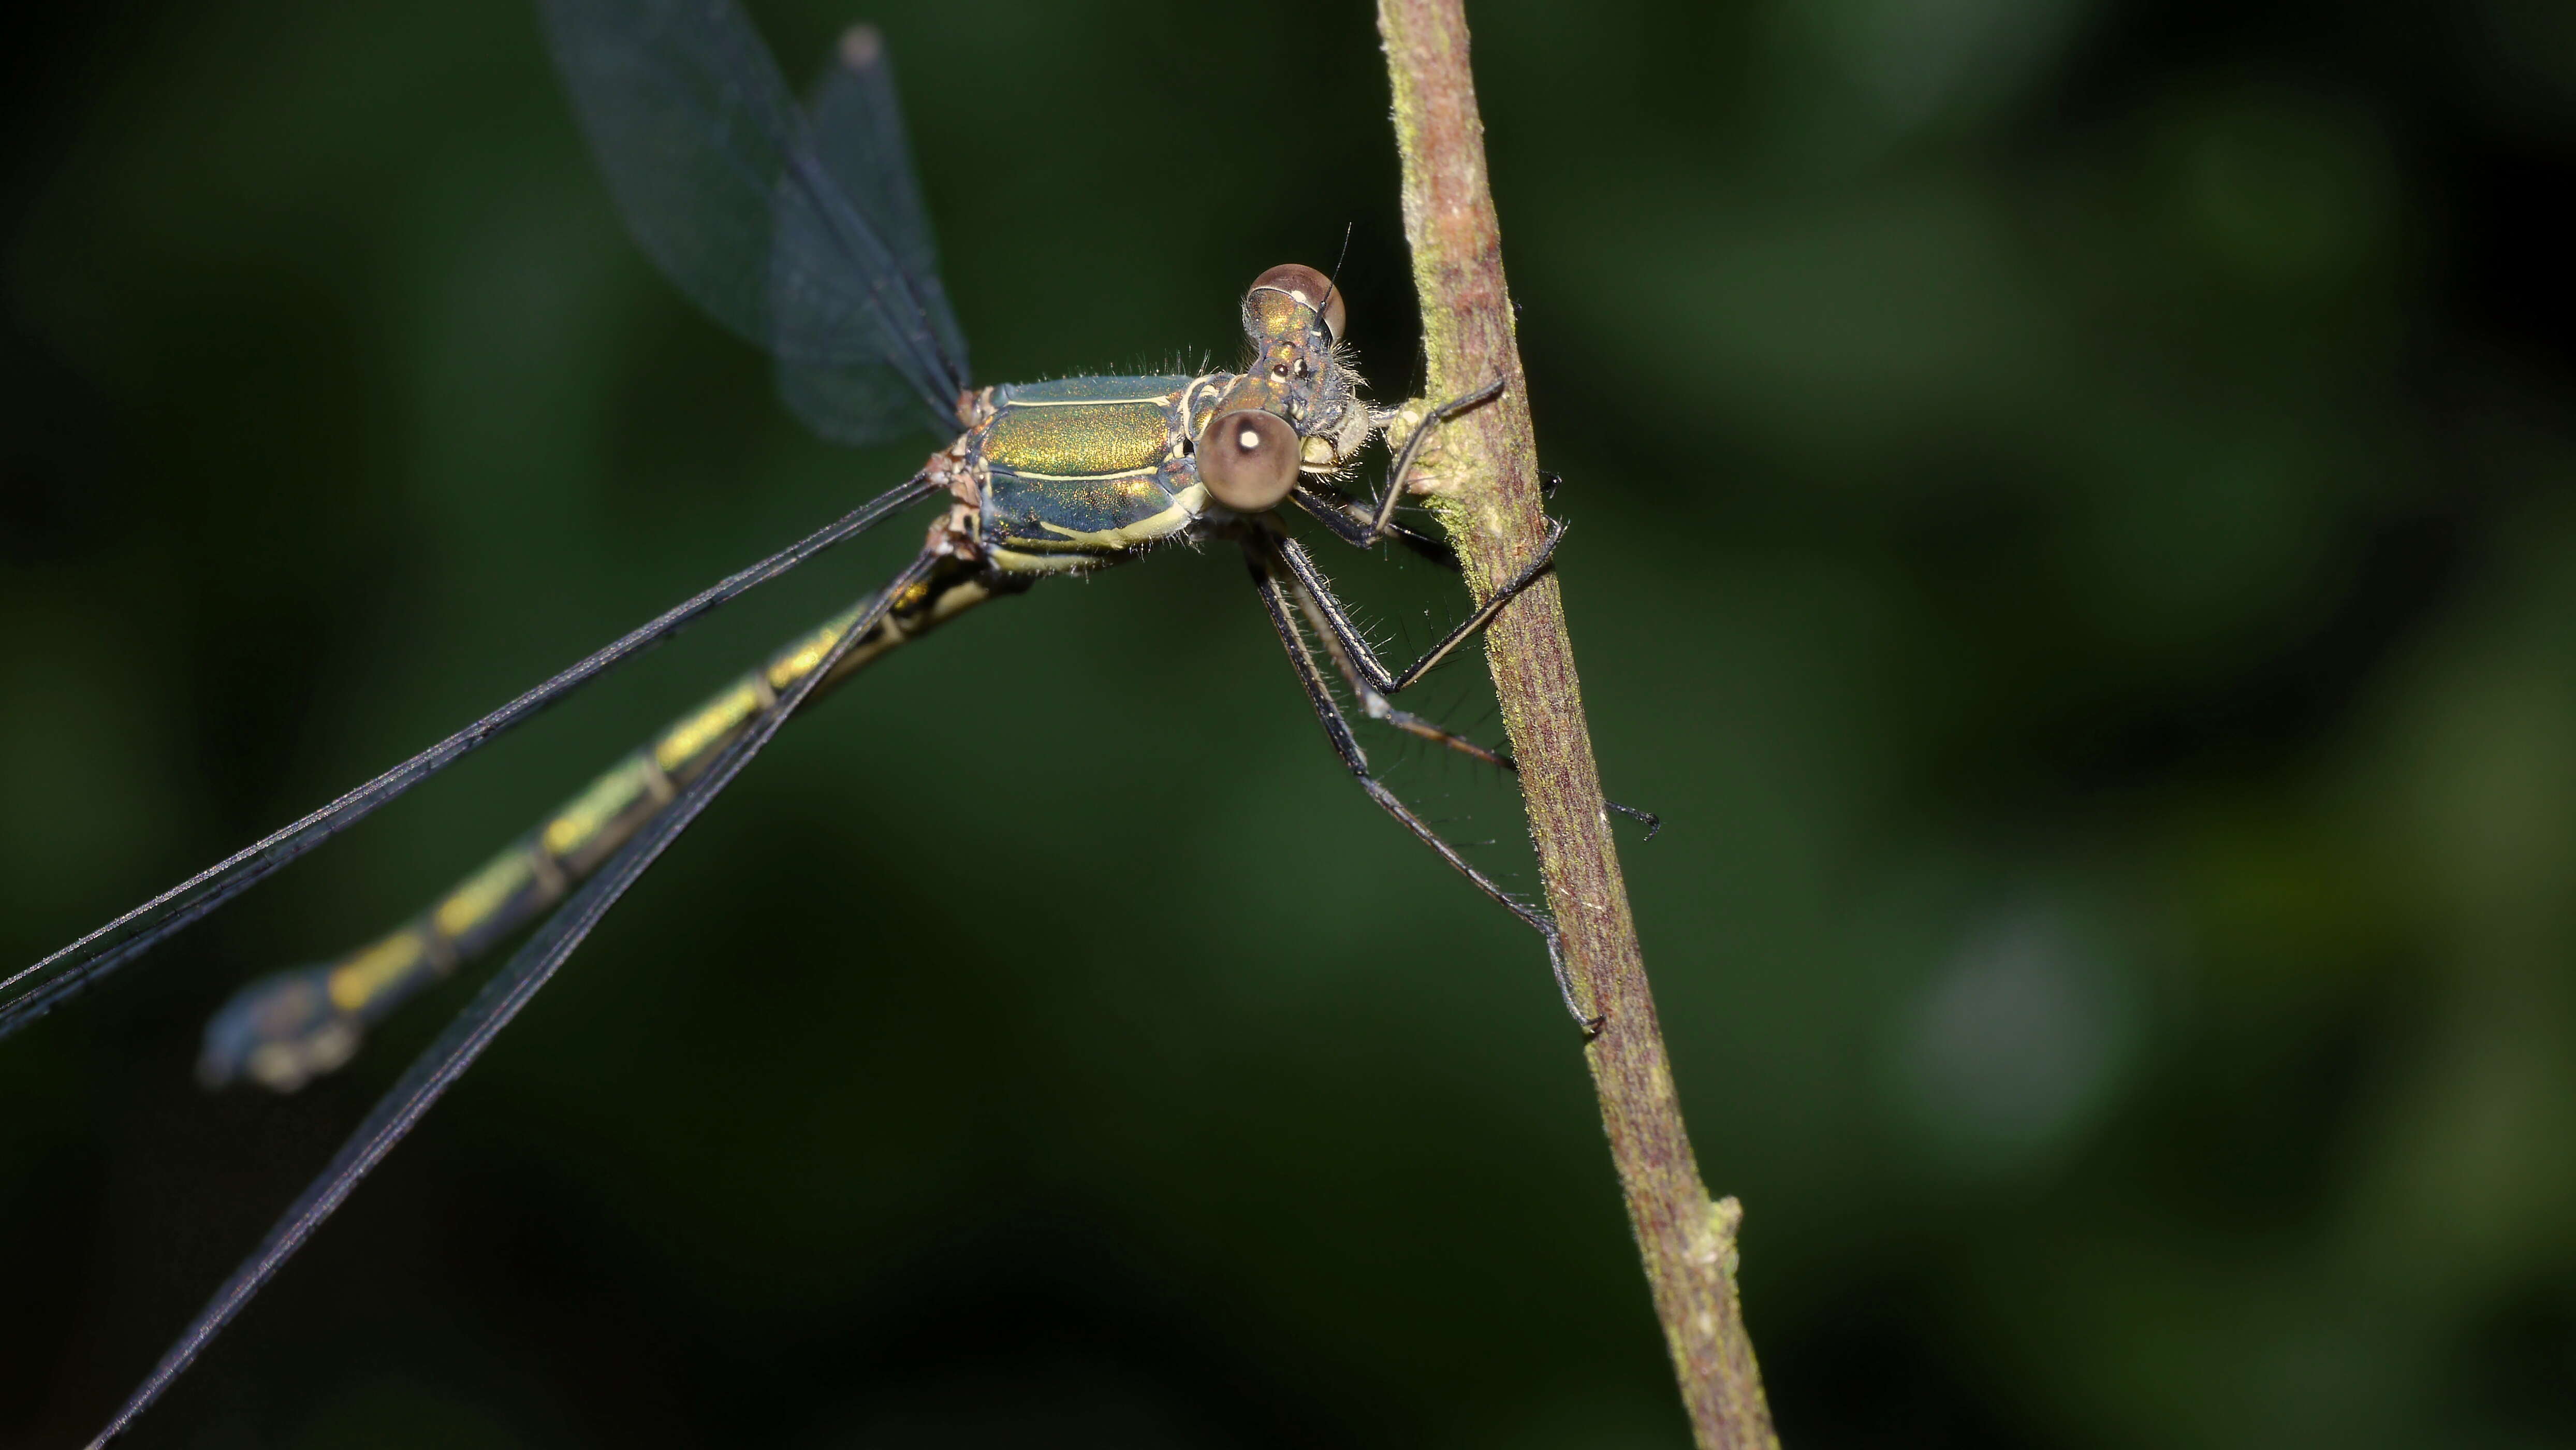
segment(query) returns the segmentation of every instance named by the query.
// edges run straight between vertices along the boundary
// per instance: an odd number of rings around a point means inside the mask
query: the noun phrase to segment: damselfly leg
[[[1517,773],[1517,763],[1509,756],[1461,737],[1422,717],[1394,706],[1388,699],[1437,666],[1548,568],[1568,525],[1558,521],[1544,542],[1540,556],[1515,574],[1474,613],[1405,670],[1391,677],[1376,657],[1321,570],[1293,539],[1278,539],[1280,556],[1302,587],[1307,612],[1330,655],[1368,717],[1480,761]],[[1648,841],[1660,830],[1661,819],[1654,813],[1615,801],[1604,801],[1607,809],[1644,824]]]
[[[1377,538],[1391,537],[1394,527],[1394,513],[1404,493],[1407,479],[1421,450],[1441,425],[1498,397],[1506,387],[1506,379],[1497,378],[1473,392],[1432,407],[1398,449],[1388,471],[1386,488],[1376,505],[1370,529]]]
[[[1505,582],[1477,611],[1401,674],[1390,675],[1375,657],[1318,568],[1295,541],[1282,539],[1282,557],[1311,597],[1317,631],[1369,717],[1503,769],[1518,770],[1512,758],[1466,740],[1414,714],[1395,708],[1387,699],[1435,667],[1548,567],[1567,526],[1555,523],[1536,558]],[[1505,384],[1499,379],[1472,393],[1431,408],[1398,451],[1388,471],[1388,483],[1372,515],[1368,506],[1315,483],[1300,483],[1295,497],[1300,506],[1345,542],[1364,549],[1391,537],[1453,570],[1459,567],[1454,550],[1393,520],[1392,515],[1424,443],[1439,426],[1499,395]],[[1644,824],[1648,840],[1661,828],[1660,818],[1651,812],[1609,800],[1606,808]],[[1553,494],[1556,475],[1541,474],[1546,493]]]
[[[1377,657],[1320,570],[1293,538],[1276,540],[1277,555],[1299,584],[1299,601],[1332,658],[1370,718],[1492,764],[1509,768],[1508,758],[1466,740],[1393,705],[1389,698],[1419,680],[1486,624],[1548,567],[1566,526],[1559,522],[1550,532],[1537,557],[1506,581],[1472,614],[1400,673],[1390,673]]]
[[[1568,1012],[1587,1033],[1597,1029],[1600,1020],[1581,1009],[1564,963],[1558,926],[1545,913],[1513,896],[1469,861],[1396,794],[1375,777],[1297,620],[1300,613],[1313,620],[1327,617],[1296,570],[1284,562],[1284,540],[1274,535],[1245,542],[1250,575],[1331,746],[1371,799],[1482,892],[1540,934],[1548,951],[1552,974]],[[1494,599],[1436,652],[1444,654],[1528,583],[1545,563],[1544,558]],[[1435,738],[1467,744],[1424,722]],[[1326,637],[1329,649],[1334,632],[1319,629]]]
[[[1346,670],[1373,705],[1408,687],[1448,658],[1455,649],[1491,621],[1494,616],[1551,565],[1556,547],[1569,527],[1561,521],[1554,524],[1535,557],[1491,593],[1479,608],[1401,672],[1390,674],[1379,661],[1331,589],[1320,569],[1293,539],[1278,539],[1279,554],[1315,603],[1318,624],[1349,657]],[[1372,707],[1371,718],[1383,718]]]
[[[1292,497],[1299,508],[1322,524],[1340,540],[1356,548],[1369,549],[1388,538],[1454,574],[1461,568],[1454,549],[1444,541],[1391,521],[1383,535],[1377,530],[1373,505],[1350,497],[1327,483],[1309,479],[1298,481]]]

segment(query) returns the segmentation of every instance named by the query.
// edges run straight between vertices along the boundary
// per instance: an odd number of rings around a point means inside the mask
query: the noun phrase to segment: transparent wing
[[[870,119],[837,126],[829,163],[815,121],[797,106],[767,49],[734,0],[542,0],[550,45],[612,193],[637,241],[679,288],[723,324],[771,352],[792,369],[887,378],[885,385],[790,388],[801,412],[836,438],[876,438],[920,424],[945,432],[968,376],[961,336],[941,288],[897,120]],[[834,114],[891,115],[894,99],[880,46],[873,66],[841,66],[857,99]],[[859,161],[847,154],[889,140],[894,151]]]
[[[544,985],[616,901],[797,711],[839,660],[909,588],[927,576],[937,557],[926,552],[906,568],[838,638],[824,661],[687,787],[666,810],[551,915],[373,1109],[333,1159],[204,1308],[96,1439],[93,1450],[120,1436],[199,1355]]]
[[[869,219],[902,268],[925,290],[930,318],[945,352],[962,361],[967,351],[939,282],[935,242],[917,181],[887,50],[875,27],[860,24],[845,31],[806,108],[817,157],[859,214]],[[880,441],[890,432],[877,421],[910,422],[897,398],[908,398],[908,384],[897,370],[886,366],[826,367],[783,362],[779,366],[780,391],[795,411],[822,436],[858,445]]]
[[[939,489],[919,475],[786,549],[718,582],[459,731],[311,814],[279,830],[0,982],[0,1038],[6,1037],[378,808],[623,660],[667,638],[697,617],[748,590],[794,568],[815,554]]]
[[[852,447],[874,445],[914,432],[925,425],[911,381],[894,369],[881,366],[833,367],[780,362],[776,369],[780,398],[816,435]],[[941,419],[953,435],[959,425],[952,410]]]
[[[861,24],[844,32],[807,105],[816,152],[825,169],[864,216],[870,218],[900,262],[938,294],[936,248],[912,160],[889,56],[882,38],[874,26]],[[942,340],[962,356],[963,347],[943,302],[933,313],[933,321],[950,323]]]

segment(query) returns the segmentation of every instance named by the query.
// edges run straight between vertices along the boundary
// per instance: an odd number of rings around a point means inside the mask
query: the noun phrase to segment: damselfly
[[[1293,264],[1260,274],[1241,301],[1248,360],[1239,370],[972,387],[962,337],[945,299],[882,44],[867,27],[848,32],[824,83],[800,105],[734,0],[543,0],[549,38],[585,130],[630,230],[673,282],[715,318],[773,353],[788,404],[825,437],[871,443],[924,425],[951,439],[911,479],[789,548],[729,577],[395,768],[0,984],[0,1036],[16,1030],[537,710],[726,601],[914,504],[939,503],[922,548],[882,589],[786,648],[659,733],[411,922],[344,957],[252,984],[209,1024],[199,1071],[210,1085],[245,1078],[285,1091],[348,1061],[368,1028],[402,1002],[532,923],[536,929],[404,1076],[183,1335],[100,1438],[122,1431],[210,1341],[549,978],[613,903],[798,710],[866,664],[984,601],[1179,543],[1234,545],[1331,745],[1366,794],[1474,885],[1541,935],[1567,1000],[1554,923],[1481,872],[1374,776],[1334,691],[1337,674],[1369,718],[1506,769],[1511,762],[1391,703],[1547,567],[1557,535],[1409,668],[1385,668],[1281,514],[1293,509],[1349,545],[1398,544],[1448,564],[1448,549],[1394,517],[1417,452],[1445,418],[1489,400],[1494,390],[1404,414],[1369,407],[1344,349],[1345,302],[1327,276]],[[1339,487],[1373,437],[1403,435],[1379,496],[1360,500]]]

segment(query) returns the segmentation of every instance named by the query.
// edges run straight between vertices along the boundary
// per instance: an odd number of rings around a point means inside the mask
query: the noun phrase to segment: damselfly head
[[[1265,272],[1246,290],[1241,319],[1254,354],[1219,411],[1259,407],[1287,419],[1299,437],[1298,466],[1307,471],[1332,474],[1347,466],[1371,434],[1366,407],[1357,400],[1358,375],[1346,359],[1341,341],[1348,311],[1336,284],[1313,268],[1284,263]]]
[[[1300,472],[1300,440],[1294,428],[1275,413],[1259,409],[1240,409],[1219,414],[1204,428],[1195,448],[1199,477],[1215,500],[1238,513],[1258,513],[1272,508],[1288,495]]]

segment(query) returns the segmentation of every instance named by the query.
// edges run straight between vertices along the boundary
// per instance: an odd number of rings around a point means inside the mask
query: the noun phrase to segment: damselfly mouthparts
[[[848,33],[825,83],[801,105],[733,0],[544,0],[551,46],[610,187],[637,241],[700,307],[776,356],[786,401],[822,435],[860,443],[927,426],[952,439],[909,480],[789,549],[733,575],[385,774],[0,984],[0,1035],[14,1031],[491,738],[703,613],[913,504],[940,504],[920,551],[889,583],[668,726],[410,923],[344,957],[254,983],[209,1025],[199,1070],[210,1084],[244,1078],[288,1090],[349,1060],[371,1023],[519,930],[535,930],[395,1086],[119,1412],[101,1439],[118,1434],[179,1374],[548,979],[617,899],[800,708],[874,659],[993,597],[1021,592],[1047,575],[1097,570],[1178,541],[1240,548],[1254,589],[1335,751],[1376,804],[1557,951],[1554,924],[1478,870],[1373,774],[1332,686],[1338,674],[1368,716],[1442,747],[1508,767],[1509,761],[1391,703],[1547,567],[1556,536],[1417,663],[1385,668],[1282,518],[1291,509],[1357,547],[1392,541],[1444,562],[1447,548],[1394,518],[1415,453],[1447,417],[1490,399],[1491,390],[1421,412],[1374,501],[1345,494],[1338,482],[1396,415],[1367,405],[1344,348],[1344,301],[1328,277],[1300,265],[1263,272],[1241,301],[1248,360],[1239,370],[974,387],[942,287],[882,44],[865,27]]]

